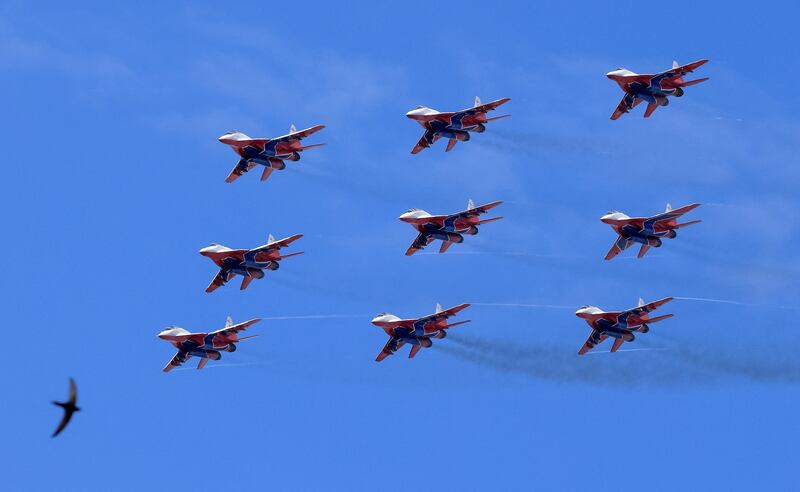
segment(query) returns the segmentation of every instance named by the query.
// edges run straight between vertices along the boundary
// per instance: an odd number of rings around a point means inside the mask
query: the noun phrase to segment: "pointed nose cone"
[[[162,330],[158,335],[158,338],[163,339],[161,340],[166,339],[167,336],[169,336],[172,330],[170,329],[164,329],[166,330]]]
[[[221,252],[223,247],[217,244],[212,244],[212,245],[205,247],[200,250],[199,251],[200,254],[207,257],[214,253],[216,253]]]

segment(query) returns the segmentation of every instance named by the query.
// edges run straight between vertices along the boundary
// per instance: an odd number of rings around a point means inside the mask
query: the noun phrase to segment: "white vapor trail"
[[[510,303],[472,303],[472,305],[477,306],[507,307],[537,308],[552,309],[574,309],[574,306],[557,305],[545,304],[532,304]]]
[[[783,306],[762,304],[750,303],[732,300],[719,299],[695,297],[687,297],[675,296],[674,299],[684,300],[727,304],[743,306],[756,307],[779,309],[797,310],[798,308],[794,306]]]
[[[351,314],[322,314],[320,315],[307,315],[285,316],[263,317],[262,320],[290,320],[313,319],[322,319],[345,318],[364,318],[369,317],[369,315]]]

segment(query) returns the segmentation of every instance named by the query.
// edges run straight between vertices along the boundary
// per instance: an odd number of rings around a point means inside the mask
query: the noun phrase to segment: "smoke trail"
[[[600,386],[636,386],[647,385],[672,386],[700,382],[698,374],[687,374],[680,364],[668,364],[665,358],[649,356],[644,367],[641,358],[633,354],[589,359],[580,357],[572,350],[566,351],[563,346],[547,345],[536,346],[517,344],[495,340],[468,338],[450,335],[448,341],[452,340],[453,344],[448,345],[440,344],[435,347],[443,352],[466,361],[485,366],[501,372],[518,374],[538,380],[562,383],[582,383]]]
[[[712,350],[705,351],[683,346],[672,348],[644,347],[640,349],[625,349],[618,352],[655,352],[646,356],[646,362],[636,354],[589,358],[580,357],[560,346],[514,344],[493,339],[481,339],[450,335],[448,339],[453,345],[438,344],[438,349],[457,358],[507,373],[516,373],[539,380],[563,383],[576,382],[601,386],[677,386],[710,384],[728,378],[744,378],[756,382],[800,384],[800,364],[794,359],[779,360],[772,352],[760,354],[727,354],[716,347]]]

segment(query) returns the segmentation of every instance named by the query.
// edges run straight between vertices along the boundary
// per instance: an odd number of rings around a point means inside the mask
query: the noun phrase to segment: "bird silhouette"
[[[64,410],[64,414],[57,428],[51,437],[57,437],[67,425],[70,421],[74,413],[80,411],[80,408],[76,405],[77,397],[77,388],[74,380],[70,377],[70,389],[68,401],[62,402],[52,401],[53,404],[60,407]]]

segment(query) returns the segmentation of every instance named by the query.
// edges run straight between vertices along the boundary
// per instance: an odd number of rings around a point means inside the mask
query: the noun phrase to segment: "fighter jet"
[[[667,106],[669,103],[668,96],[680,97],[684,95],[684,88],[709,80],[708,77],[685,82],[683,77],[709,61],[704,59],[681,66],[674,61],[671,69],[657,74],[650,74],[640,75],[624,68],[620,68],[606,74],[607,78],[616,81],[625,94],[610,118],[615,120],[635,107],[642,101],[646,101],[648,105],[644,114],[645,118],[649,118],[658,106]]]
[[[393,354],[406,343],[412,345],[408,358],[413,358],[422,347],[427,348],[432,346],[432,338],[442,339],[447,336],[446,330],[455,326],[470,322],[470,319],[447,325],[447,319],[471,305],[469,304],[462,304],[443,311],[438,303],[434,314],[415,319],[403,319],[388,313],[381,313],[372,320],[372,324],[382,328],[390,338],[376,358],[378,363],[388,356]]]
[[[670,204],[667,204],[665,212],[651,217],[629,217],[622,212],[612,211],[601,217],[601,221],[611,226],[619,236],[607,254],[604,260],[610,260],[633,244],[638,243],[642,244],[637,257],[642,258],[647,252],[651,246],[657,248],[662,245],[662,238],[674,239],[677,235],[677,229],[698,223],[702,220],[698,220],[677,224],[677,218],[701,205],[695,203],[673,210]]]
[[[398,220],[410,223],[419,233],[406,252],[406,256],[412,255],[437,239],[443,241],[439,252],[444,253],[453,243],[460,243],[464,241],[463,235],[475,235],[479,232],[477,226],[502,219],[504,217],[496,217],[480,221],[479,216],[502,203],[500,200],[477,207],[469,199],[466,210],[450,215],[432,215],[421,209],[411,209],[401,215]]]
[[[68,401],[62,402],[52,401],[53,404],[62,408],[64,413],[60,422],[57,428],[51,437],[55,437],[60,434],[70,421],[74,413],[82,410],[76,405],[77,399],[77,388],[74,380],[70,377],[70,388]]]
[[[441,112],[423,106],[419,106],[405,115],[409,118],[415,120],[425,129],[425,133],[410,153],[415,154],[430,146],[442,137],[449,139],[446,149],[449,153],[458,141],[470,141],[470,132],[483,133],[486,129],[486,122],[508,117],[512,115],[506,115],[490,118],[486,118],[486,113],[509,101],[509,97],[483,104],[477,96],[472,108],[454,112]]]
[[[207,333],[192,333],[180,327],[171,326],[160,332],[158,337],[169,342],[179,350],[162,370],[168,372],[184,363],[193,356],[201,358],[196,369],[203,369],[209,360],[221,360],[221,351],[234,352],[237,348],[235,343],[258,336],[239,337],[237,333],[262,320],[258,318],[234,325],[230,315],[226,321],[225,328]]]
[[[268,238],[268,243],[253,249],[233,249],[217,244],[213,244],[200,250],[200,254],[209,258],[220,267],[220,271],[205,290],[211,292],[224,285],[237,274],[243,276],[240,290],[246,289],[253,279],[260,279],[265,276],[264,269],[274,271],[279,268],[279,261],[304,253],[299,252],[281,256],[279,250],[304,236],[301,234],[297,234],[277,241],[270,234]]]
[[[271,139],[265,138],[252,138],[241,132],[235,131],[227,132],[217,140],[229,146],[240,156],[240,159],[225,181],[230,183],[259,164],[265,166],[260,181],[266,181],[274,169],[281,170],[285,168],[285,160],[296,161],[300,159],[300,152],[304,150],[325,145],[326,144],[316,144],[303,147],[300,140],[324,128],[324,125],[318,125],[298,132],[292,124],[289,134]]]
[[[646,333],[650,330],[648,325],[672,317],[672,313],[650,319],[649,313],[673,299],[671,296],[651,303],[645,304],[641,298],[637,307],[621,312],[605,312],[596,306],[587,305],[580,308],[576,311],[576,316],[585,319],[592,329],[590,336],[578,352],[579,355],[583,355],[611,336],[615,339],[610,351],[615,353],[624,342],[632,342],[635,338],[633,332]]]

